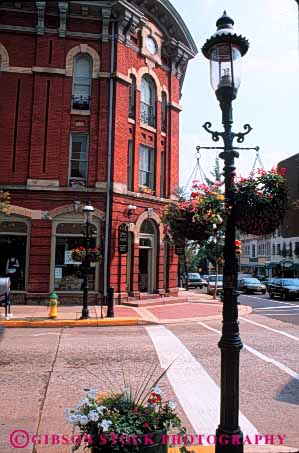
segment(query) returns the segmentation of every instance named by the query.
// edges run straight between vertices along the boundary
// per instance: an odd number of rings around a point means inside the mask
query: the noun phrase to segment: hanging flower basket
[[[287,188],[286,181],[284,177],[285,169],[272,168],[272,170],[267,172],[259,168],[255,177],[247,178],[239,178],[235,183],[235,215],[237,228],[243,233],[257,235],[264,235],[273,233],[282,224],[287,207]]]
[[[168,205],[163,215],[163,223],[167,225],[172,236],[175,242],[184,239],[193,240],[199,242],[203,242],[218,231],[223,226],[224,195],[220,192],[218,182],[212,187],[202,184],[195,187],[190,199],[186,201]]]
[[[86,252],[85,247],[80,246],[82,247],[77,247],[76,249],[72,249],[72,257],[73,261],[82,262],[85,260]],[[102,255],[99,248],[89,248],[87,254],[88,252],[89,261],[92,262],[100,262],[102,258]]]

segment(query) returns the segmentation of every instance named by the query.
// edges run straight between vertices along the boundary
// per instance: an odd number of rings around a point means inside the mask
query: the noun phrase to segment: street
[[[31,435],[59,434],[70,435],[73,429],[64,419],[64,409],[75,405],[84,395],[83,388],[94,387],[100,391],[111,389],[111,385],[124,386],[123,372],[135,385],[142,370],[159,365],[160,371],[176,359],[160,384],[166,398],[175,400],[188,432],[207,435],[214,434],[219,421],[220,354],[217,344],[221,328],[221,319],[207,321],[126,327],[27,329],[6,329],[1,345],[0,362],[0,377],[2,384],[2,401],[0,451],[6,453],[13,451],[9,437],[14,430],[25,430]],[[283,445],[294,448],[299,446],[298,419],[299,391],[299,357],[298,348],[299,336],[297,315],[291,313],[286,316],[281,311],[290,311],[295,304],[291,303],[277,314],[271,307],[280,307],[280,301],[274,301],[262,296],[241,296],[240,301],[253,306],[255,312],[240,318],[241,335],[244,345],[241,355],[240,378],[240,424],[245,436],[254,436],[258,433],[274,436],[274,443],[278,445],[278,435],[283,436]],[[34,444],[30,443],[21,451],[35,453],[50,451],[60,453],[71,450],[65,447]],[[253,452],[264,451],[258,446],[251,446]],[[289,451],[276,446],[276,452]]]
[[[299,300],[286,301],[282,301],[277,299],[269,298],[269,294],[263,295],[253,294],[255,295],[242,295],[238,298],[241,304],[248,305],[252,307],[254,312],[262,316],[280,320],[286,323],[289,323],[299,325]]]

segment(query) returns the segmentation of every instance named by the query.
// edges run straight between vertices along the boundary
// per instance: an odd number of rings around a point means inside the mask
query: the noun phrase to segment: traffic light
[[[242,254],[241,245],[241,240],[235,240],[235,252],[237,256],[240,256]]]

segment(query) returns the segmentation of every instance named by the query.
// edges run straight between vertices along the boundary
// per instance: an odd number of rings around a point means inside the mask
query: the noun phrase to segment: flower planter
[[[258,169],[256,177],[244,178],[240,178],[240,180],[236,181],[234,189],[235,193],[235,216],[237,228],[243,233],[257,235],[265,235],[273,233],[282,224],[287,207],[287,189],[286,180],[284,179],[285,169],[272,168],[272,170],[268,172],[262,169]]]
[[[132,444],[122,445],[122,443],[116,444],[115,443],[115,447],[119,447],[114,449],[113,450],[112,444],[108,443],[104,445],[93,445],[90,449],[91,453],[113,453],[113,451],[121,453],[128,453],[132,451],[132,453],[167,453],[168,449],[168,443],[165,441],[166,437],[162,437],[167,435],[167,430],[158,431],[153,433],[149,433],[147,437],[152,440],[153,444],[148,441],[146,446],[146,438],[142,441],[140,446],[138,450]]]
[[[265,235],[274,233],[277,228],[282,224],[286,210],[286,201],[283,206],[279,203],[273,203],[272,205],[261,203],[250,204],[236,203],[236,226],[243,233],[255,235]]]
[[[83,252],[79,253],[73,252],[72,255],[72,260],[78,262],[83,262],[85,259],[86,254]],[[89,261],[92,262],[99,262],[101,259],[101,255],[95,252],[88,252]]]

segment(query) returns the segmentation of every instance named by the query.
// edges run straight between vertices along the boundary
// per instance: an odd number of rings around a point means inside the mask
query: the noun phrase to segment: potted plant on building
[[[154,194],[154,190],[147,186],[140,186],[139,188],[140,192],[145,194],[152,195]]]
[[[223,225],[224,201],[224,196],[219,190],[220,183],[216,182],[212,187],[204,184],[194,184],[190,199],[181,202],[168,204],[163,214],[163,223],[167,225],[174,241],[177,242],[184,238],[202,243],[217,232]]]
[[[285,177],[285,169],[272,168],[271,172],[262,169],[258,169],[256,177],[238,178],[235,182],[234,186],[235,200],[235,212],[236,224],[239,230],[246,234],[261,235],[272,234],[281,225],[287,208],[287,187]]]
[[[102,257],[101,251],[100,247],[96,247],[94,248],[89,248],[87,252],[90,262],[97,262],[101,261]],[[74,261],[83,262],[85,258],[86,254],[86,250],[85,247],[81,246],[74,249],[72,249],[72,258]]]

